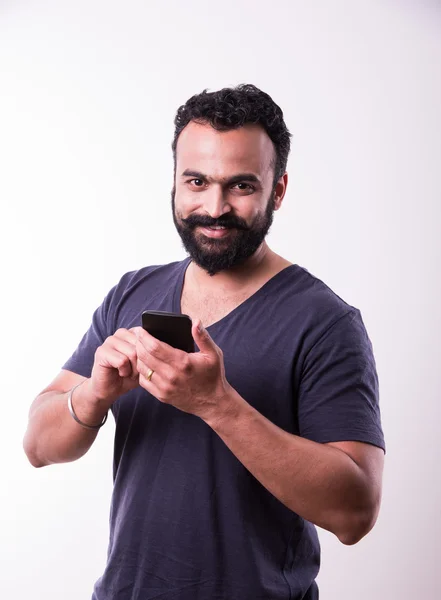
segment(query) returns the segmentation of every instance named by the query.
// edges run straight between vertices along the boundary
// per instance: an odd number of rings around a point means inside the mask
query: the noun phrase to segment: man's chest
[[[211,295],[203,295],[198,294],[193,291],[184,289],[181,298],[181,312],[188,315],[193,319],[201,319],[204,326],[208,327],[222,319],[244,302],[251,294],[251,292],[243,292],[230,297]]]

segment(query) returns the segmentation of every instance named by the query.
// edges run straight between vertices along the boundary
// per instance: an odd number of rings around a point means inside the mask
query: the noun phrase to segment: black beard
[[[215,219],[205,215],[191,215],[186,219],[182,219],[179,223],[175,213],[175,188],[172,192],[172,210],[174,223],[185,249],[195,263],[211,276],[219,272],[242,264],[255,253],[264,240],[273,222],[274,206],[274,189],[271,194],[264,214],[259,214],[250,228],[244,220],[227,214]],[[204,236],[203,241],[198,241],[194,231],[197,226],[211,227],[216,225],[236,229],[227,238],[209,238]],[[198,234],[199,239],[204,234]]]

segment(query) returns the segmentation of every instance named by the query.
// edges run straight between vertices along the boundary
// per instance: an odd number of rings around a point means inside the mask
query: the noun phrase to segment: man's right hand
[[[136,335],[130,330],[120,328],[113,335],[108,337],[96,350],[90,379],[86,382],[89,393],[99,404],[109,408],[116,401],[118,397],[135,388],[139,385],[139,374],[137,368]]]

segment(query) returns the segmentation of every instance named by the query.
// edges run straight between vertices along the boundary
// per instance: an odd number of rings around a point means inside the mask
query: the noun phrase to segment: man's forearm
[[[49,391],[38,397],[38,403],[29,416],[28,427],[23,442],[24,451],[33,466],[40,467],[55,463],[69,462],[78,459],[86,453],[96,438],[98,432],[83,427],[74,420],[68,409],[67,400],[68,392]],[[76,414],[84,422],[91,424],[99,423],[104,416],[103,409],[96,405],[90,397],[86,380],[74,391],[73,400]]]
[[[371,517],[373,500],[363,471],[350,457],[339,449],[290,434],[274,424],[251,406],[233,389],[228,404],[229,410],[221,416],[206,419],[207,424],[215,431],[244,466],[277,498],[290,509],[309,521],[335,534],[344,543],[354,543],[366,533],[366,523]]]

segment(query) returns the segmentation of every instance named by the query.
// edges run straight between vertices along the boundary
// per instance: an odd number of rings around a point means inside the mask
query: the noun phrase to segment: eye
[[[242,192],[246,192],[251,193],[255,191],[255,189],[252,185],[242,182],[240,182],[231,187],[238,189],[238,190]]]
[[[198,179],[197,178],[189,180],[186,183],[194,185],[196,187],[201,187],[204,185],[204,181],[202,179]]]

